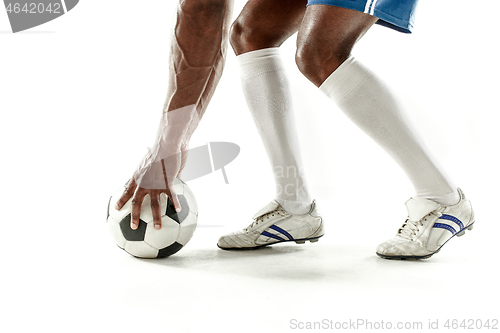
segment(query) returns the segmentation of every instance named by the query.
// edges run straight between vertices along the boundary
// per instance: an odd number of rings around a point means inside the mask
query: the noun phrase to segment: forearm
[[[177,18],[171,41],[168,91],[155,142],[135,172],[134,178],[139,186],[151,189],[157,189],[172,182],[172,177],[176,177],[185,165],[189,141],[208,105],[222,74],[227,46],[227,39],[232,7],[232,0],[180,0],[177,12]]]
[[[229,26],[232,15],[233,0],[185,0],[180,2],[177,12],[177,18],[171,42],[169,77],[169,83],[164,111],[173,111],[189,105],[194,105],[201,119],[219,81],[222,74],[227,49]]]

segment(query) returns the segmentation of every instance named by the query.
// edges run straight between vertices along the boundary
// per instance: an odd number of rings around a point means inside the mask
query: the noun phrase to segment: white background
[[[362,319],[379,322],[420,321],[425,329],[430,319],[442,326],[447,319],[498,319],[498,170],[499,54],[497,24],[500,1],[422,0],[418,10],[414,35],[404,35],[376,25],[357,46],[353,53],[390,83],[433,153],[472,202],[476,213],[476,228],[461,238],[453,239],[439,254],[427,260],[412,262],[386,261],[375,256],[375,246],[393,235],[406,217],[404,202],[413,194],[411,185],[396,164],[299,73],[294,64],[295,37],[283,45],[282,54],[291,79],[305,167],[312,193],[327,224],[327,234],[316,244],[278,246],[251,252],[225,252],[216,247],[218,236],[251,223],[251,216],[274,197],[274,184],[264,150],[242,96],[235,56],[229,51],[224,75],[204,118],[191,141],[191,148],[213,141],[231,141],[242,147],[239,157],[226,167],[230,185],[225,184],[220,170],[190,183],[200,206],[199,226],[190,243],[176,255],[162,260],[136,260],[117,248],[108,234],[104,217],[109,196],[126,181],[153,139],[167,89],[168,37],[176,1],[84,1],[63,17],[21,33],[11,34],[6,12],[0,10],[0,53],[1,220],[0,331],[5,332],[206,332],[292,332],[291,321],[312,322],[325,319],[340,322]],[[235,16],[246,2],[241,0],[235,4]]]

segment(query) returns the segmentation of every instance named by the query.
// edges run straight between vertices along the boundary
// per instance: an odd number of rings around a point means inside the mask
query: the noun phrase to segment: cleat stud
[[[459,237],[460,237],[464,235],[465,233],[465,231],[462,231],[456,235]]]
[[[297,244],[305,244],[305,241],[303,240],[301,241],[296,241]]]
[[[311,239],[310,242],[313,243],[318,242],[319,239],[317,238],[315,239]]]
[[[474,226],[472,223],[467,229],[470,230],[472,230]]]

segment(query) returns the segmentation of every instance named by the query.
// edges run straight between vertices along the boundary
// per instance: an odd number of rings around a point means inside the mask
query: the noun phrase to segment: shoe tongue
[[[426,215],[440,207],[439,204],[431,200],[423,198],[415,198],[410,198],[406,203],[410,221],[418,221],[422,219]]]
[[[274,200],[271,202],[256,213],[253,217],[253,219],[256,219],[261,216],[267,213],[271,212],[275,210],[279,207],[279,204],[275,201]]]

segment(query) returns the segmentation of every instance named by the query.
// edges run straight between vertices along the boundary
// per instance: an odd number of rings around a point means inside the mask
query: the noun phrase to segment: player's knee
[[[250,17],[239,16],[231,26],[230,35],[230,43],[236,55],[239,55],[248,52],[267,48],[280,46],[285,39],[279,31],[273,31],[272,29],[268,29],[264,26],[260,25]]]
[[[246,50],[244,36],[243,26],[239,20],[235,20],[237,21],[234,21],[230,28],[229,41],[236,55],[238,55],[242,53],[247,52]]]
[[[232,25],[230,31],[230,42],[233,49],[236,55],[239,55],[251,51],[257,50],[263,48],[265,37],[261,33],[258,28],[254,27],[251,23],[247,23],[244,19],[238,18]]]
[[[350,51],[345,49],[329,45],[328,47],[314,43],[299,43],[296,50],[295,59],[298,68],[305,77],[318,86],[332,73],[349,57]]]
[[[310,45],[304,44],[298,44],[297,47],[295,57],[295,61],[300,72],[309,79],[314,76],[315,76],[317,72],[322,60],[314,47]]]

